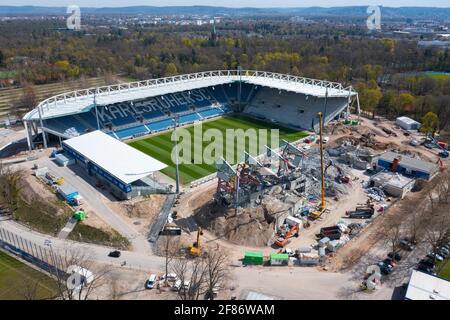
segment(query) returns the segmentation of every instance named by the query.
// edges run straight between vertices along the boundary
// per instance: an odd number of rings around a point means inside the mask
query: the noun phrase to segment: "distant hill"
[[[113,7],[95,8],[81,7],[82,13],[104,15],[120,14],[133,15],[141,14],[150,15],[252,15],[281,15],[324,16],[350,16],[352,17],[367,16],[366,10],[368,6],[329,7],[331,8],[316,7],[298,8],[233,8],[209,6],[168,6],[164,7],[146,6],[132,6],[128,7]],[[382,14],[384,18],[447,19],[450,17],[450,8],[420,7],[401,7],[397,8],[389,7],[382,7]],[[0,15],[59,15],[66,14],[66,7],[13,6],[0,6]]]

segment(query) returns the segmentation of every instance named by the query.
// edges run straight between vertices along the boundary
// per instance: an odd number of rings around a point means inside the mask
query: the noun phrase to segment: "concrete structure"
[[[428,181],[432,179],[439,172],[439,168],[438,164],[416,159],[411,157],[392,152],[385,152],[378,157],[376,161],[376,165],[378,169],[385,170],[402,174],[409,177],[418,178],[424,179]]]
[[[450,281],[434,276],[415,270],[413,270],[405,297],[406,300],[450,300]]]
[[[399,173],[394,173],[385,171],[381,171],[370,178],[372,186],[382,188],[385,193],[395,197],[403,198],[409,191],[411,191],[415,184],[415,180],[398,174]]]
[[[126,199],[152,191],[164,192],[163,187],[156,182],[149,178],[156,171],[162,170],[167,167],[165,164],[155,159],[100,131],[94,131],[83,135],[67,140],[62,143],[62,148],[71,156],[75,159],[76,163],[88,171],[89,175],[93,176],[106,187],[115,195],[120,198]]]
[[[420,128],[421,124],[418,122],[408,117],[404,116],[397,118],[395,123],[400,127],[405,130],[417,130]]]

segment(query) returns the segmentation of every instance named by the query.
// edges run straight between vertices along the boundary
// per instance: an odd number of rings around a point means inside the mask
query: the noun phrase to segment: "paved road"
[[[49,158],[42,158],[35,161],[42,167],[47,167],[56,174],[64,177],[65,181],[76,189],[85,200],[94,212],[103,220],[113,228],[130,240],[134,251],[142,253],[151,253],[150,246],[145,235],[141,234],[136,230],[119,215],[110,209],[104,202],[105,198],[93,185],[86,181],[91,178],[79,168],[72,166],[69,168],[65,167],[61,167],[56,164]]]

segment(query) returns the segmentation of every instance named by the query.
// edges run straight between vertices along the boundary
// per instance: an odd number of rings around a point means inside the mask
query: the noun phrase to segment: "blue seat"
[[[171,127],[173,127],[173,123],[172,119],[166,119],[158,121],[147,123],[147,126],[153,131],[160,131],[165,130]]]
[[[140,126],[124,129],[119,130],[115,131],[116,135],[121,139],[124,139],[133,137],[136,135],[140,135],[145,134],[149,132],[144,125],[140,125]]]
[[[212,109],[205,110],[198,112],[203,118],[208,118],[218,116],[224,113],[222,110],[215,108],[210,108]]]
[[[191,113],[189,114],[183,115],[179,117],[179,122],[180,124],[184,124],[191,123],[195,121],[200,120],[199,116],[195,113]]]

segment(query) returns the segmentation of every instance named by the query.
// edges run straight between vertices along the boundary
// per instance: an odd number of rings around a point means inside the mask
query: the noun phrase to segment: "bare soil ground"
[[[149,224],[150,226],[159,213],[163,203],[164,203],[166,196],[161,194],[155,194],[148,197],[138,197],[130,200],[118,202],[119,201],[106,201],[106,204],[115,212],[119,214],[129,223],[134,225],[136,230],[141,233],[145,233],[148,232]]]

